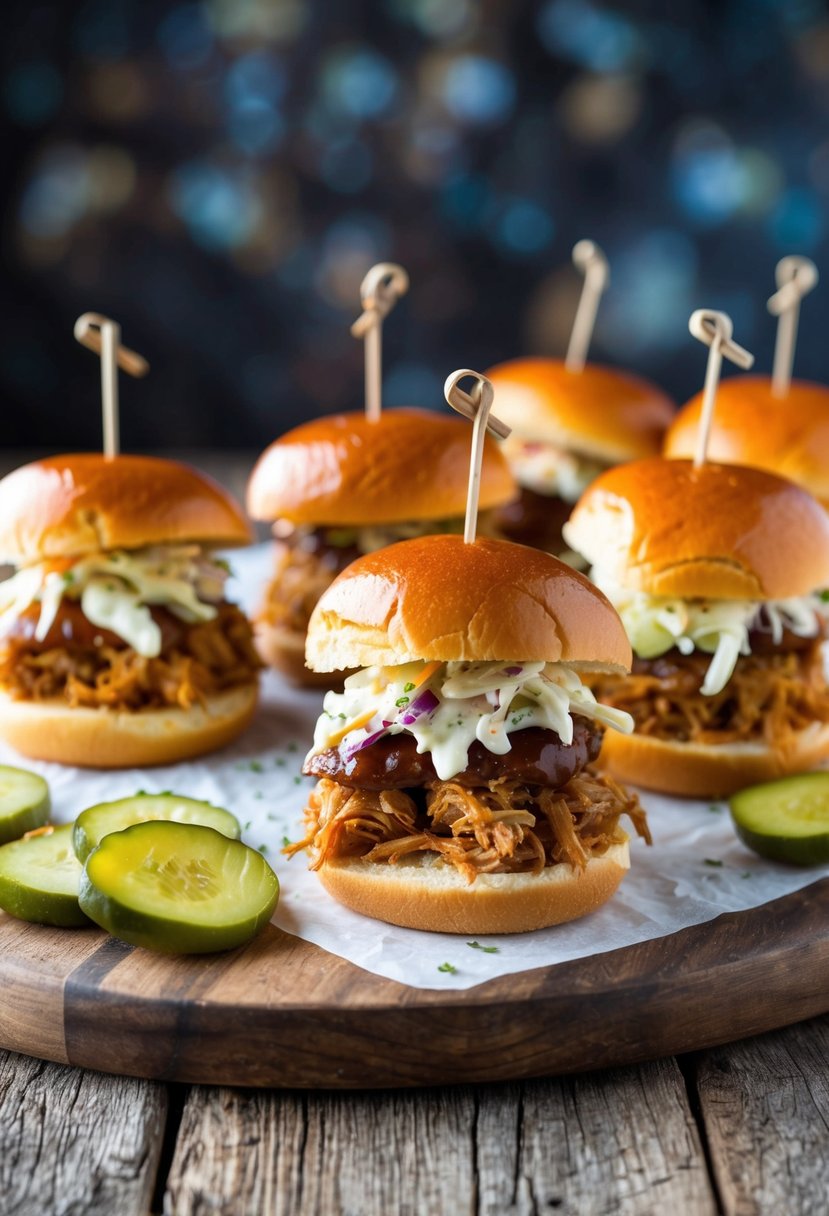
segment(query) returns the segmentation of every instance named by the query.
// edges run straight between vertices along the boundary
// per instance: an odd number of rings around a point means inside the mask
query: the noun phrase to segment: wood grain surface
[[[649,1195],[650,1211],[715,1216],[716,1208],[682,1076],[672,1060],[603,1075],[475,1090],[468,1087],[365,1095],[326,1094],[314,1097],[196,1088],[188,1098],[164,1198],[167,1216],[260,1216],[312,1216],[324,1213],[472,1216],[524,1216],[557,1210],[589,1216],[612,1212],[624,1216],[642,1213],[642,1195]]]
[[[722,917],[664,938],[582,960],[501,978],[460,993],[413,989],[377,977],[271,926],[245,949],[200,959],[158,955],[124,945],[95,930],[56,931],[0,918],[0,1046],[63,1062],[152,1079],[256,1086],[354,1088],[507,1080],[613,1066],[709,1046],[793,1022],[829,1010],[829,879],[763,907]],[[424,1053],[424,1018],[430,1027],[429,1050]]]
[[[114,1078],[53,1065],[0,1052],[0,1210],[4,1216],[75,1216],[88,1211],[113,1216],[147,1216],[160,1155],[166,1107],[166,1092],[162,1086],[138,1080]]]
[[[824,1216],[829,1210],[829,1022],[823,1020],[705,1053],[698,1062],[695,1078],[717,1186],[726,1216],[761,1216],[766,1213],[803,1213],[807,1216]],[[829,974],[824,974],[824,981],[829,987]]]

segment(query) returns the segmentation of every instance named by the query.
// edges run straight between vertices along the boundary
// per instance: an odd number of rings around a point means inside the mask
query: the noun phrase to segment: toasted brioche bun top
[[[789,478],[807,489],[825,505],[829,506],[829,386],[794,380],[786,398],[772,396],[770,378],[757,376],[737,376],[724,380],[719,386],[707,452],[712,460],[763,468]],[[702,400],[701,392],[684,406],[667,432],[663,454],[670,457],[694,457]]]
[[[511,428],[517,438],[548,442],[609,464],[654,455],[660,451],[664,432],[674,416],[674,405],[668,396],[647,380],[618,369],[590,363],[580,372],[569,372],[562,361],[546,358],[523,358],[499,364],[486,373],[495,388],[494,414]]]
[[[208,477],[187,465],[154,457],[123,455],[107,460],[100,454],[66,454],[24,465],[0,480],[0,559],[21,566],[48,558],[71,557],[118,548],[132,549],[159,543],[200,542],[226,546],[250,543],[250,527],[236,501]]]
[[[656,457],[611,469],[600,476],[582,496],[564,530],[566,542],[617,585],[661,596],[764,600],[803,596],[829,583],[829,517],[813,497],[789,481],[762,470],[710,463],[695,468],[691,462]]]
[[[280,518],[299,524],[354,526],[462,516],[464,512],[470,461],[471,428],[456,417],[413,408],[397,408],[383,411],[378,421],[369,420],[363,412],[340,414],[309,421],[284,435],[263,452],[249,480],[247,498],[248,509],[253,518],[270,521]],[[487,437],[481,474],[481,510],[505,504],[517,495],[517,490],[507,463],[494,441]]]
[[[584,577],[547,553],[503,541],[480,539],[469,545],[457,536],[447,535],[404,541],[362,557],[350,565],[321,596],[309,623],[306,658],[312,670],[325,671],[375,665],[396,665],[415,660],[468,661],[564,661],[607,670],[627,671],[632,653],[620,619],[606,598]]]

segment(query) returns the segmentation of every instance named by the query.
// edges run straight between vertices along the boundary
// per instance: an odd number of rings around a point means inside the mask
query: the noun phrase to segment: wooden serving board
[[[249,1086],[364,1088],[513,1079],[607,1067],[720,1044],[829,1011],[829,878],[806,888],[755,909],[726,915],[666,937],[585,959],[499,978],[465,991],[416,990],[372,975],[272,926],[247,948],[216,957],[167,957],[132,948],[96,930],[57,931],[26,924],[0,914],[0,1047],[60,1062],[151,1079]]]

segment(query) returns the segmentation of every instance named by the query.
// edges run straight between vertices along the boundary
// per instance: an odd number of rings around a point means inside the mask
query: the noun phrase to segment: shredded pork
[[[340,571],[358,554],[352,549],[321,548],[315,551],[277,541],[276,546],[276,560],[272,578],[266,589],[264,603],[258,618],[272,627],[285,629],[302,635],[306,634],[311,614],[319,599]]]
[[[62,696],[70,706],[105,707],[121,711],[178,706],[186,709],[203,702],[208,695],[254,680],[260,663],[254,651],[250,623],[235,605],[222,603],[214,620],[185,627],[176,642],[155,658],[141,657],[130,646],[105,644],[98,646],[59,645],[44,649],[24,641],[7,641],[0,649],[0,688],[17,700],[37,700]]]
[[[633,714],[636,733],[650,737],[706,744],[728,744],[736,742],[763,742],[778,750],[785,750],[796,734],[814,723],[829,723],[829,690],[824,673],[820,641],[805,650],[739,657],[733,674],[723,690],[712,696],[703,696],[700,690],[711,656],[697,653],[684,657],[674,650],[656,660],[637,660],[632,675],[625,677],[604,677],[591,684],[598,699]]]
[[[422,791],[369,791],[341,785],[327,778],[320,781],[311,794],[305,814],[306,838],[284,850],[290,855],[307,848],[313,869],[334,858],[359,857],[378,863],[394,863],[407,854],[433,852],[458,869],[470,883],[481,873],[538,873],[548,865],[564,863],[583,870],[591,855],[599,855],[626,838],[618,823],[622,813],[629,817],[637,833],[651,843],[645,813],[637,799],[608,777],[586,769],[561,788],[529,787],[503,778],[473,790],[453,781],[437,781]]]

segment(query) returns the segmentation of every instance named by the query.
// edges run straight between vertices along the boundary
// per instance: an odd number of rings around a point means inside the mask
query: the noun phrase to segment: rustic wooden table
[[[640,1066],[557,1079],[464,1088],[344,1093],[239,1090],[172,1085],[115,1077],[0,1052],[0,1216],[207,1216],[312,1216],[461,1216],[465,1214],[617,1214],[825,1216],[829,1209],[829,1016],[727,1046]],[[215,459],[195,459],[239,492],[250,461]],[[0,472],[21,462],[16,453],[5,453]],[[424,1027],[424,1052],[439,1028]]]
[[[442,1216],[563,1213],[579,1216],[628,1214],[822,1216],[829,1210],[829,1016],[715,1050],[630,1068],[560,1079],[466,1088],[348,1093],[250,1091],[165,1085],[93,1073],[0,1052],[0,1210],[4,1216],[213,1216]]]

